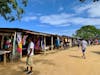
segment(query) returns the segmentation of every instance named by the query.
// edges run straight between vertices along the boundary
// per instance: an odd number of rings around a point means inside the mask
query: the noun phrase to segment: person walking
[[[30,37],[29,36],[28,41],[29,43],[27,51],[27,56],[26,63],[27,67],[24,71],[28,73],[26,74],[31,74],[32,72],[33,59],[34,51],[34,43],[32,42],[32,38]],[[30,70],[29,72],[29,68],[30,66]]]
[[[82,50],[82,56],[85,60],[86,56],[85,53],[87,45],[87,41],[83,39],[81,44]]]

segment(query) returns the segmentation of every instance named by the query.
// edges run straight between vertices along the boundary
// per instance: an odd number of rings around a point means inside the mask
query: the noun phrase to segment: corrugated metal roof
[[[30,30],[19,28],[0,28],[0,31],[3,32],[9,32],[7,33],[11,32],[9,33],[18,32],[23,32],[29,34],[39,35],[48,36],[57,36],[62,37],[62,36],[55,34],[51,34],[40,32],[38,32]],[[73,37],[63,35],[63,37],[66,37],[71,38]]]

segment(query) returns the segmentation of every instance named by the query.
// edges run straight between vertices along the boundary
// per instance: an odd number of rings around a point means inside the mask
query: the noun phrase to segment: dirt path
[[[38,55],[34,56],[34,65],[35,63],[34,68],[33,75],[100,75],[100,69],[99,71],[100,67],[100,46],[89,46],[87,49],[86,55],[87,57],[86,59],[82,59],[81,56],[81,51],[80,49],[76,47],[74,48],[70,48],[66,50],[61,51],[51,52],[46,55]],[[0,66],[0,75],[26,75],[23,71],[25,64],[25,58],[23,58],[22,62],[15,63],[13,64],[9,64],[5,66],[1,65]]]

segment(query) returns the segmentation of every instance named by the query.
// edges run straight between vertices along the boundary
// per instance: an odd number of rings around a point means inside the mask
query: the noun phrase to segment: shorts
[[[85,52],[86,51],[85,47],[83,50],[82,48],[82,52]]]
[[[31,57],[27,57],[26,62],[27,67],[28,66],[32,66],[33,64],[33,56],[29,56]]]

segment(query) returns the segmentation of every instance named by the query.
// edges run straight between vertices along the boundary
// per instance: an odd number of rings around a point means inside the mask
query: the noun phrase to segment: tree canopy
[[[13,21],[17,19],[20,19],[22,14],[24,13],[23,7],[27,6],[27,1],[29,0],[0,0],[0,15],[6,20]]]
[[[99,37],[100,33],[100,29],[98,29],[94,26],[89,25],[81,27],[78,31],[77,29],[75,36],[79,38],[90,39],[99,38],[100,36]]]

